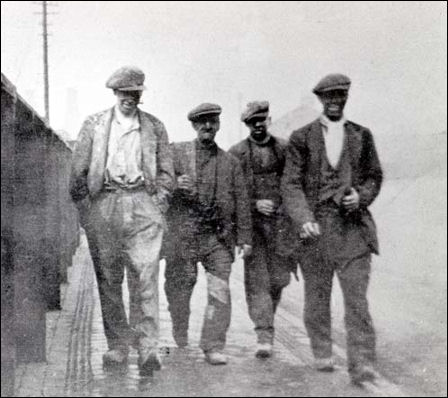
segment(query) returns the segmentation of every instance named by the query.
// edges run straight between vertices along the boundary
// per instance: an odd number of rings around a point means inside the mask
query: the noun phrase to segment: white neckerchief
[[[323,127],[323,129],[326,151],[328,160],[333,168],[336,168],[340,158],[343,147],[344,141],[344,124],[346,123],[346,119],[343,116],[339,121],[335,122],[329,120],[323,113],[320,118],[320,122]]]

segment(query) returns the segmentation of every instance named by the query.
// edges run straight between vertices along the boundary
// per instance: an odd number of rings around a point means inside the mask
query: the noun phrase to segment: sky
[[[247,129],[240,121],[240,115],[246,103],[253,100],[269,100],[273,121],[306,102],[319,111],[319,104],[312,94],[312,88],[325,74],[337,72],[347,74],[353,81],[345,114],[348,118],[371,129],[374,134],[427,134],[446,130],[447,84],[447,11],[445,2],[300,2],[137,2],[57,1],[51,6],[49,47],[50,81],[50,124],[55,130],[66,129],[68,138],[76,138],[83,119],[88,115],[112,106],[116,102],[111,90],[105,88],[105,82],[114,71],[124,65],[136,65],[145,72],[147,90],[143,95],[141,108],[153,114],[165,123],[171,141],[189,140],[196,136],[186,117],[189,110],[203,102],[216,102],[222,106],[221,127],[217,140],[225,149],[247,134]],[[1,1],[1,71],[17,88],[20,95],[40,113],[44,114],[43,98],[42,43],[39,2],[23,1]]]

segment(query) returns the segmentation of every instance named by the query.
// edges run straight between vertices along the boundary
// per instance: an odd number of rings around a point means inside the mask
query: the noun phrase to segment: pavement
[[[102,364],[102,356],[108,347],[103,331],[99,299],[93,269],[84,237],[69,271],[69,284],[62,286],[62,310],[47,313],[47,363],[21,364],[17,369],[15,395],[23,397],[34,396],[56,397],[67,396],[79,397],[134,396],[333,396],[355,397],[386,396],[408,396],[398,386],[381,375],[375,384],[367,383],[362,388],[351,385],[345,366],[345,352],[341,346],[335,345],[335,352],[338,369],[332,373],[319,373],[312,368],[312,357],[298,306],[293,305],[303,299],[303,284],[294,280],[284,293],[285,305],[281,304],[276,317],[276,334],[274,356],[266,361],[254,358],[256,341],[253,326],[248,316],[244,293],[242,265],[241,260],[234,264],[231,280],[232,302],[232,321],[225,350],[230,362],[225,366],[212,366],[205,362],[203,354],[198,346],[206,300],[206,281],[204,273],[200,272],[192,300],[192,315],[190,325],[190,344],[187,349],[177,349],[171,335],[171,323],[163,288],[163,261],[160,282],[160,352],[163,362],[163,369],[150,377],[139,377],[137,363],[137,352],[132,349],[128,366],[119,370],[104,370]],[[123,287],[127,298],[126,282]]]

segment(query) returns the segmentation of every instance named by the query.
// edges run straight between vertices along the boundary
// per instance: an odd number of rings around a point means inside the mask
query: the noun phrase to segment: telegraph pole
[[[43,69],[44,75],[44,95],[45,115],[45,119],[48,124],[50,122],[49,105],[49,85],[48,62],[48,38],[47,15],[47,1],[42,1],[42,15],[43,37],[43,61],[44,71]]]

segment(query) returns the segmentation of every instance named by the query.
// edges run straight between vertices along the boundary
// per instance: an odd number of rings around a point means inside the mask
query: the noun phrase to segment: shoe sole
[[[351,380],[352,384],[361,387],[363,386],[363,383],[371,383],[375,381],[376,377],[374,375],[370,375],[364,375],[356,377],[352,377]]]
[[[110,359],[103,359],[103,367],[106,368],[121,368],[127,366],[128,362],[128,360],[126,359],[120,362],[115,361]]]
[[[320,372],[324,372],[328,373],[333,372],[335,371],[335,367],[331,365],[328,365],[330,366],[326,366],[317,368],[315,369]]]
[[[140,370],[139,369],[139,374],[142,376],[150,376],[152,375],[154,371],[158,371],[161,370],[161,364],[157,359],[153,358],[150,357],[143,365],[139,366]]]
[[[209,364],[214,366],[227,365],[227,362],[212,362],[207,360],[207,361]]]
[[[265,350],[260,350],[256,352],[255,357],[261,359],[266,359],[271,357],[272,355],[273,354],[269,351]]]

